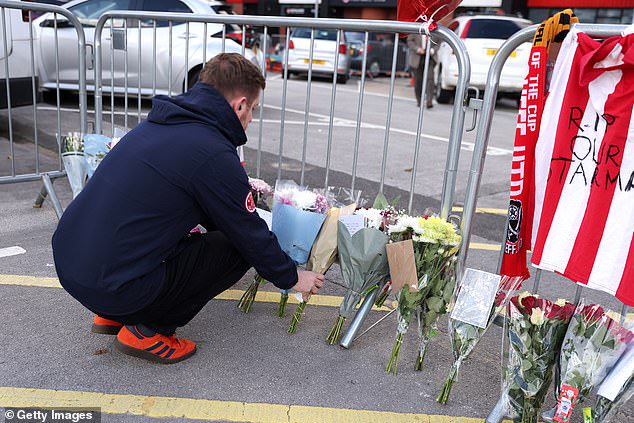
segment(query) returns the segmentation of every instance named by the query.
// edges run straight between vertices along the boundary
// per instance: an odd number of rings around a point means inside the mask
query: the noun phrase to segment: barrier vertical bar
[[[189,53],[188,55],[189,49],[189,31],[190,29],[189,22],[186,22],[186,33],[185,60],[185,66],[184,75],[185,73],[184,82],[184,91],[187,91],[189,88],[189,80],[188,82],[189,77],[188,72],[189,74]]]
[[[153,64],[152,69],[153,67],[152,74],[153,72],[152,79],[152,96],[156,96],[156,83],[157,75],[156,66],[157,44],[157,24],[156,19],[153,19]]]
[[[61,112],[60,108],[61,104],[59,81],[59,48],[57,28],[57,13],[54,13],[54,26],[55,38],[54,36],[55,47],[56,91],[56,118],[57,118],[56,122],[57,126],[56,137],[58,148],[59,170],[62,171],[63,169],[63,165],[61,143]]]
[[[335,48],[333,76],[331,95],[331,104],[329,117],[328,134],[327,149],[325,169],[325,177],[324,188],[328,188],[332,144],[334,120],[336,97],[336,92],[338,76],[337,72],[339,60],[339,51],[341,40],[341,31],[338,29]]]
[[[208,33],[208,27],[207,23],[204,23],[203,36],[203,57],[202,66],[204,67],[207,62],[206,57],[207,59],[207,47],[208,41],[207,43]]]
[[[111,53],[111,96],[110,100],[111,108],[111,133],[114,138],[115,126],[115,70],[114,66],[115,60],[114,46],[113,42],[114,36],[113,27],[113,21],[111,18],[110,22],[111,34],[111,43],[110,47]],[[95,43],[100,42],[100,40],[95,39]],[[101,89],[101,87],[96,87],[96,91]]]
[[[124,126],[126,133],[128,130],[128,81],[129,83],[128,76],[128,42],[127,44],[128,36],[128,32],[127,19],[124,19],[125,42],[124,59]]]
[[[284,139],[284,126],[286,106],[287,89],[288,77],[288,59],[289,53],[288,53],[290,37],[290,28],[286,27],[285,54],[283,72],[283,89],[281,109],[280,128],[280,141],[279,145],[278,168],[278,172],[277,179],[280,180],[281,179],[282,169],[283,145]]]
[[[223,24],[222,35],[222,53],[225,53],[226,47],[226,24]]]
[[[168,24],[169,28],[169,54],[168,52],[169,57],[168,78],[168,96],[172,96],[172,76],[173,58],[173,54],[172,50],[173,44],[173,29],[172,20],[169,20]]]
[[[308,138],[308,131],[310,108],[312,77],[312,66],[314,54],[314,43],[315,39],[314,28],[311,28],[311,34],[309,52],[308,75],[306,91],[305,117],[304,124],[302,156],[301,166],[300,185],[304,185],[305,167]]]
[[[35,78],[35,66],[34,43],[32,19],[32,11],[28,9],[29,38],[30,55],[31,75],[33,110],[34,133],[35,155],[35,168],[36,174],[40,174],[39,147],[38,131],[37,112],[37,88]],[[5,60],[10,60],[7,56]]]
[[[420,150],[421,136],[421,132],[423,124],[424,111],[427,93],[427,80],[429,72],[430,55],[431,47],[431,40],[428,34],[425,38],[426,42],[424,67],[422,85],[421,95],[418,119],[417,130],[415,145],[415,149],[413,161],[411,181],[408,205],[408,213],[412,213],[413,202],[415,190],[419,154]]]
[[[246,45],[246,29],[245,25],[242,25],[241,32],[242,32],[241,47],[241,53],[243,57],[245,55]]]
[[[395,80],[397,60],[398,58],[399,34],[396,32],[394,39],[394,44],[390,82],[390,89],[388,101],[388,107],[386,121],[384,144],[379,187],[379,192],[383,193],[384,186],[389,142],[392,111],[393,104]]]
[[[360,134],[362,114],[362,110],[364,97],[365,81],[366,77],[367,55],[369,32],[365,31],[364,45],[361,76],[361,80],[359,88],[359,96],[357,112],[357,117],[355,137],[355,142],[352,173],[351,189],[353,192],[355,187],[360,141]],[[339,69],[334,69],[336,73]]]
[[[141,98],[142,76],[142,47],[141,24],[141,19],[138,19],[138,78],[137,109],[137,124],[141,123]]]
[[[258,145],[256,161],[256,175],[259,179],[261,176],[261,159],[262,151],[263,129],[263,116],[264,112],[265,90],[262,90],[261,94],[261,98],[259,108],[259,128]],[[261,66],[263,75],[266,82],[267,74],[266,57],[267,47],[268,27],[264,25],[264,29],[263,33],[264,35],[263,46],[263,56]]]
[[[7,42],[8,34],[5,13],[6,15],[6,10],[3,6],[1,10],[2,14],[2,24],[4,33],[3,44],[4,50],[5,76],[7,103],[7,108],[8,124],[10,148],[11,160],[11,176],[16,177],[15,163],[14,142],[13,137],[12,114],[11,102],[10,77],[8,62],[9,55]]]

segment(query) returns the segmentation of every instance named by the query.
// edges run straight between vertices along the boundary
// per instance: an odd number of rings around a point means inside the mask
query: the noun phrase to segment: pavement
[[[325,344],[326,337],[337,316],[337,306],[343,294],[337,265],[326,276],[330,281],[308,307],[295,336],[286,333],[294,305],[289,305],[286,318],[276,318],[278,293],[271,284],[263,285],[250,314],[239,312],[237,301],[254,276],[249,272],[235,287],[210,303],[179,335],[197,342],[200,351],[191,359],[173,366],[159,366],[122,355],[113,348],[111,337],[88,333],[92,315],[58,286],[49,242],[57,219],[48,200],[40,210],[31,206],[41,187],[39,181],[0,186],[0,249],[17,246],[26,252],[0,258],[0,317],[4,325],[0,354],[0,406],[101,407],[104,422],[205,421],[308,422],[443,422],[468,423],[483,420],[499,397],[502,329],[493,325],[464,366],[446,407],[434,401],[452,361],[446,318],[441,321],[439,334],[433,339],[422,373],[413,371],[417,339],[414,326],[406,335],[396,376],[385,373],[397,326],[393,315],[346,349]],[[468,261],[469,267],[495,272],[503,229],[514,121],[511,105],[501,104],[495,122],[491,153],[487,161]],[[329,84],[324,81],[314,84],[310,113],[304,112],[306,81],[293,79],[287,85],[293,94],[288,98],[282,168],[284,178],[300,180],[305,122],[308,118],[305,184],[321,186],[325,178],[324,145],[328,137]],[[395,107],[390,140],[385,191],[389,199],[401,195],[401,205],[406,205],[412,172],[411,168],[418,109],[404,80],[397,80]],[[377,191],[385,129],[386,77],[367,82],[361,130],[356,185],[370,199]],[[424,140],[415,187],[414,210],[438,209],[451,106],[439,105],[425,113]],[[358,95],[354,80],[338,89],[329,185],[349,186],[356,133]],[[281,114],[280,105],[282,82],[271,76],[264,102],[260,176],[271,183],[277,177]],[[55,143],[56,115],[46,103],[38,111],[40,170],[51,170],[60,166]],[[14,110],[14,120],[20,123],[13,154],[18,172],[33,171],[32,108]],[[574,284],[554,275],[544,275],[539,292],[550,298],[573,296]],[[455,210],[459,215],[469,166],[471,133],[467,134],[462,152]],[[257,169],[258,117],[254,117],[246,150],[247,170]],[[75,97],[65,97],[61,132],[73,129],[77,115],[73,110]],[[586,290],[585,298],[618,310],[619,303],[608,295]],[[0,175],[10,174],[9,148],[7,140],[0,140]],[[61,179],[53,184],[64,207],[72,200],[67,180]],[[618,418],[624,422],[634,419],[634,408],[628,404]],[[385,315],[386,309],[371,311],[365,328]],[[114,123],[123,125],[123,117],[118,111]],[[555,402],[550,394],[546,404]],[[582,421],[578,413],[573,422]]]

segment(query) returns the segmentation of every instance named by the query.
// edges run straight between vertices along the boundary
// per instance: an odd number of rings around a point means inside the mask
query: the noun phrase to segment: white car
[[[0,109],[7,108],[6,68],[8,67],[9,87],[11,95],[11,107],[33,104],[32,76],[31,67],[29,17],[29,12],[25,10],[4,8],[4,20],[6,24],[5,29],[0,18]],[[55,0],[40,0],[39,3],[58,5],[62,2]],[[41,12],[31,11],[31,19],[35,20]],[[4,47],[5,42],[6,35],[6,56]]]
[[[315,29],[314,38],[312,68],[312,74],[317,75],[332,76],[335,68],[335,56],[339,55],[337,67],[338,82],[345,83],[349,79],[350,73],[350,61],[344,32],[340,31],[340,43],[337,47],[337,30],[333,29]],[[289,42],[288,63],[288,71],[289,75],[300,74],[307,74],[309,69],[310,42],[311,34],[311,29],[307,28],[296,28],[291,33]]]
[[[126,93],[125,75],[127,75],[127,93],[137,95],[140,78],[141,96],[151,96],[153,92],[153,78],[156,73],[156,94],[174,95],[182,92],[196,82],[203,63],[203,47],[207,47],[206,60],[222,51],[222,24],[207,24],[207,39],[203,40],[205,23],[189,23],[189,33],[185,22],[172,22],[172,56],[169,50],[169,21],[156,21],[156,59],[153,53],[153,21],[141,19],[141,72],[139,76],[139,20],[135,19],[114,19],[112,31],[107,25],[102,34],[102,82],[105,94],[110,92],[113,78],[115,95]],[[214,2],[203,0],[76,0],[63,5],[79,18],[85,32],[88,56],[94,55],[94,43],[95,25],[102,14],[114,10],[123,10],[207,14],[215,14]],[[78,90],[78,70],[77,37],[75,29],[58,16],[57,31],[60,59],[59,80],[61,89]],[[39,73],[42,88],[56,89],[55,34],[52,14],[48,13],[35,20],[38,36]],[[87,90],[94,91],[94,78],[93,61],[88,59]],[[226,37],[225,52],[242,52],[241,45]],[[252,61],[256,55],[249,49],[245,49],[245,56]],[[114,46],[114,77],[110,70]],[[187,68],[185,55],[188,38],[189,42],[187,53]],[[126,45],[127,49],[127,73],[125,67]],[[170,78],[170,64],[172,69]]]
[[[486,83],[488,71],[494,56],[503,43],[516,32],[532,24],[529,20],[505,16],[478,15],[476,16],[460,16],[451,21],[448,28],[454,31],[463,41],[467,49],[471,63],[471,79],[469,85],[483,90]],[[498,90],[501,95],[520,95],[524,79],[528,71],[528,60],[531,48],[531,43],[524,43],[514,51],[507,61],[502,71]],[[454,96],[458,75],[457,61],[450,47],[445,43],[441,43],[438,50],[436,76],[436,96],[439,103],[448,103]]]

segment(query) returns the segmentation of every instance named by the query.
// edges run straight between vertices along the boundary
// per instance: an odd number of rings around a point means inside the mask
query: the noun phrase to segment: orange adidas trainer
[[[149,337],[144,335],[138,330],[136,326],[124,326],[119,332],[114,342],[117,349],[125,354],[162,364],[173,364],[184,360],[192,356],[196,351],[196,346],[194,342],[187,340],[178,339],[174,336],[165,336],[157,333]]]
[[[100,334],[113,335],[117,335],[119,331],[123,325],[121,323],[111,320],[103,318],[95,314],[93,321],[91,332]]]

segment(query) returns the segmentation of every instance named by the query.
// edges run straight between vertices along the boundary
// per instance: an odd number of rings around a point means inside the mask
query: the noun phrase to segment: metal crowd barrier
[[[245,26],[262,27],[263,33],[261,49],[266,53],[271,48],[267,45],[271,28],[278,27],[285,28],[283,56],[283,78],[277,174],[278,179],[282,178],[288,87],[288,56],[291,28],[307,28],[311,30],[304,124],[302,147],[300,183],[304,183],[309,138],[308,131],[313,73],[313,62],[316,30],[323,29],[337,30],[337,39],[335,44],[334,69],[338,69],[338,49],[342,39],[342,31],[352,31],[365,33],[352,163],[351,188],[355,188],[361,140],[360,133],[362,123],[367,64],[368,38],[370,32],[393,33],[394,44],[382,159],[380,167],[379,192],[384,189],[392,110],[399,39],[400,34],[424,33],[421,24],[389,21],[380,21],[222,15],[202,15],[129,11],[124,12],[112,11],[101,16],[95,28],[95,95],[96,133],[104,132],[103,96],[110,93],[110,125],[113,132],[115,127],[114,95],[119,90],[111,80],[106,83],[104,75],[114,75],[115,49],[122,49],[127,71],[128,55],[136,54],[139,61],[137,72],[141,76],[140,61],[142,50],[152,48],[153,65],[152,90],[143,89],[141,78],[137,78],[137,86],[129,84],[127,72],[124,76],[124,125],[128,127],[128,93],[130,89],[137,94],[137,120],[141,119],[141,96],[156,93],[157,33],[158,21],[164,28],[167,22],[169,41],[168,94],[180,92],[187,89],[192,70],[188,62],[192,56],[187,36],[184,51],[172,51],[173,29],[176,23],[185,24],[185,34],[190,33],[190,27],[203,24],[204,40],[208,35],[208,24],[222,24],[222,46],[224,51],[228,25],[239,25],[242,29],[242,54],[245,53]],[[452,209],[466,108],[468,83],[470,78],[470,64],[466,48],[455,33],[443,27],[439,27],[431,33],[435,38],[450,45],[457,59],[459,74],[451,123],[441,201],[441,215],[446,218]],[[338,81],[337,72],[333,72],[325,165],[324,186],[328,186],[331,167],[331,157]],[[418,117],[408,202],[408,210],[412,209],[417,177],[417,170],[421,146],[421,133],[425,108],[421,106]],[[370,310],[377,294],[368,295],[341,342],[342,347],[349,347]],[[129,53],[126,40],[119,40],[120,46],[113,46],[118,33],[128,37],[128,24],[134,29],[136,24],[138,47]],[[263,133],[263,113],[259,115],[256,175],[260,176],[261,169]],[[103,39],[105,33],[110,35],[112,42],[110,52],[110,72],[104,64],[105,59]],[[142,42],[141,25],[152,30],[152,37]],[[429,71],[429,51],[432,43],[427,43],[427,52],[423,82]],[[172,69],[176,54],[184,56],[179,62],[180,69]],[[259,107],[264,108],[269,94],[263,92]],[[260,66],[266,74],[266,55],[262,55]],[[203,63],[207,62],[207,43],[203,43]],[[422,98],[424,104],[426,84],[423,84]]]
[[[4,63],[0,73],[4,73],[6,90],[6,111],[8,123],[8,135],[10,166],[10,175],[0,175],[0,185],[5,184],[42,180],[43,187],[35,202],[35,207],[40,207],[46,196],[49,195],[58,218],[62,216],[62,208],[53,188],[53,180],[66,175],[62,165],[61,148],[62,125],[59,84],[60,78],[60,59],[57,32],[58,22],[63,22],[75,29],[77,36],[77,49],[79,85],[79,126],[75,128],[85,135],[87,128],[86,73],[86,45],[84,31],[78,19],[66,9],[56,6],[43,4],[0,0],[0,9],[2,28],[2,44],[1,48],[4,55]],[[38,106],[39,90],[37,82],[37,65],[34,46],[37,41],[34,33],[33,12],[53,13],[53,23],[55,31],[55,64],[57,88],[56,93],[56,102],[57,126],[56,137],[59,162],[54,170],[44,171],[40,158],[41,141],[38,136]],[[10,63],[12,55],[24,52],[19,49],[8,45],[8,40],[17,41],[13,35],[17,33],[15,25],[9,26],[11,13],[21,13],[28,26],[28,35],[29,59],[28,63],[18,63],[17,67],[22,70],[27,66],[30,70],[32,107],[34,156],[22,172],[16,168],[14,121],[14,115],[17,109],[12,104],[12,99],[10,79],[16,77],[14,69],[12,76]],[[59,17],[66,18],[59,21]]]
[[[514,50],[527,41],[531,43],[538,25],[535,25],[524,29],[515,34],[502,45],[495,56],[488,73],[485,89],[480,119],[478,123],[474,150],[466,194],[463,218],[463,231],[464,237],[460,255],[463,264],[467,260],[468,246],[471,233],[471,227],[477,204],[477,197],[486,158],[486,153],[492,126],[492,122],[496,101],[501,72],[506,61]],[[599,39],[618,35],[628,26],[620,25],[577,24],[576,28],[590,36]],[[503,416],[502,408],[504,404],[499,402],[486,420],[489,423],[500,423]],[[533,292],[537,292],[543,272],[539,269],[534,272],[534,279]],[[578,303],[585,288],[578,283],[573,302]],[[621,309],[621,320],[626,316],[627,306],[623,305]],[[504,250],[502,247],[498,263],[498,272],[501,266]],[[501,244],[503,245],[506,238],[506,232]]]

